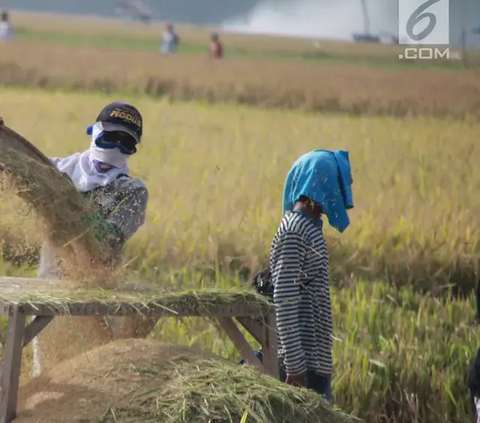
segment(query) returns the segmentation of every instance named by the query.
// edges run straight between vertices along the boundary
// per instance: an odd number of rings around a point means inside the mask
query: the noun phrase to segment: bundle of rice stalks
[[[322,397],[315,392],[294,388],[263,374],[248,366],[242,366],[215,356],[185,347],[168,345],[152,340],[123,340],[113,342],[63,363],[40,378],[26,385],[21,392],[23,409],[17,423],[31,423],[41,421],[56,423],[77,421],[111,423],[224,423],[353,423],[359,420],[331,408]]]
[[[76,280],[83,281],[87,280],[97,282],[106,278],[112,262],[108,249],[103,247],[95,237],[93,229],[95,226],[94,211],[90,205],[86,203],[74,185],[58,171],[40,151],[20,135],[6,126],[0,118],[0,181],[4,189],[8,189],[22,199],[27,205],[33,209],[38,219],[39,226],[61,260],[63,269],[67,276]]]

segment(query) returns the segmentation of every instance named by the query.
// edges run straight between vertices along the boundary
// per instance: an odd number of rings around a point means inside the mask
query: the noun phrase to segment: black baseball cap
[[[128,133],[137,142],[135,143],[140,144],[143,133],[143,118],[137,108],[130,104],[123,102],[113,102],[104,107],[104,108],[97,117],[96,122],[101,122],[103,127],[104,131],[108,132],[119,131]]]

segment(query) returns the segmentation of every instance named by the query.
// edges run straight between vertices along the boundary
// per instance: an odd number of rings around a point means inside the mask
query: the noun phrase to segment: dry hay
[[[125,285],[120,289],[109,291],[102,289],[78,289],[74,291],[68,290],[62,287],[56,281],[39,281],[36,287],[34,283],[21,284],[21,290],[14,282],[10,286],[0,283],[0,302],[10,306],[19,305],[26,314],[42,315],[44,310],[49,315],[60,315],[67,316],[71,314],[72,307],[92,308],[92,314],[100,314],[95,308],[103,308],[110,314],[124,315],[132,313],[145,316],[164,312],[170,315],[181,314],[181,310],[188,310],[193,315],[209,317],[220,310],[241,310],[242,315],[256,315],[268,313],[272,306],[265,297],[253,291],[240,288],[220,289],[213,288],[172,292],[165,288],[161,289],[160,280],[158,287],[143,287],[139,289],[137,284]]]
[[[131,423],[135,422],[190,423],[224,422],[261,423],[290,422],[301,423],[348,423],[356,420],[330,408],[320,395],[310,391],[296,389],[259,373],[251,367],[238,365],[215,356],[185,347],[168,345],[152,340],[121,340],[95,349],[57,367],[41,377],[23,386],[20,393],[20,413],[16,423],[67,423],[76,422]]]
[[[65,273],[71,278],[78,281],[100,282],[104,283],[111,270],[111,261],[107,249],[101,246],[94,236],[93,232],[93,212],[90,205],[85,202],[73,183],[63,176],[38,149],[17,133],[6,126],[0,118],[0,177],[3,188],[13,192],[34,210],[46,239],[48,239],[55,251],[62,260],[62,266]]]

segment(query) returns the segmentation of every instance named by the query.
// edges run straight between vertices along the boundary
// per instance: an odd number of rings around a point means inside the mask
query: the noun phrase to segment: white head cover
[[[111,149],[103,149],[96,146],[95,140],[101,136],[103,128],[99,121],[93,126],[92,135],[92,140],[90,149],[82,153],[78,153],[64,158],[51,158],[51,160],[60,172],[67,174],[72,181],[81,192],[87,192],[99,187],[103,187],[108,185],[121,174],[129,175],[129,170],[127,162],[129,156],[122,153],[117,148]],[[94,165],[93,160],[108,164],[114,167],[106,172],[100,172]]]

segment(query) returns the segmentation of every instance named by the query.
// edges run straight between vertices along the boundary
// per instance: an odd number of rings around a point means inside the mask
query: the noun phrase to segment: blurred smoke
[[[225,30],[252,33],[259,33],[294,36],[300,36],[337,39],[352,39],[352,33],[364,33],[364,19],[360,0],[292,0],[288,2],[267,0],[257,5],[247,16],[225,21],[222,26]],[[397,34],[396,9],[396,2],[389,2],[382,0],[367,0],[369,10],[370,30],[372,34],[377,35],[385,33],[389,35]]]

